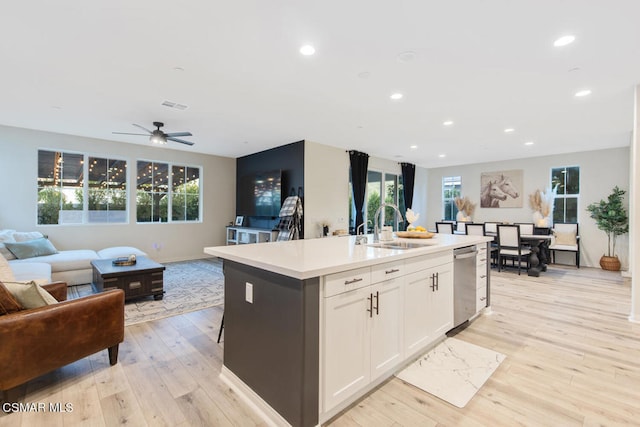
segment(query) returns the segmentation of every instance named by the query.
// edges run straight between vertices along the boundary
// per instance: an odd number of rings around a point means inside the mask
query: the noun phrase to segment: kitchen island
[[[473,303],[480,310],[489,304],[489,274],[486,257],[489,238],[480,236],[437,235],[432,239],[396,239],[391,247],[374,246],[371,235],[367,245],[356,245],[354,236],[205,248],[203,252],[223,259],[225,280],[225,323],[224,360],[221,377],[253,405],[265,418],[278,425],[311,426],[323,423],[441,340],[453,326],[453,249],[475,245],[478,249],[478,298]]]

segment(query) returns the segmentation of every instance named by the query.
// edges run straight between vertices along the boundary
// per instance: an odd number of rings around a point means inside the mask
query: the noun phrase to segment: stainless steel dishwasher
[[[454,328],[469,320],[476,313],[476,262],[477,250],[475,245],[458,248],[454,250]]]

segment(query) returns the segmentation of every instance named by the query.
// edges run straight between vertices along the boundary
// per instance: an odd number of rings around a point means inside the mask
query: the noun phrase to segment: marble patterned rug
[[[154,300],[153,297],[148,297],[127,301],[125,305],[125,326],[185,313],[224,304],[224,279],[221,261],[216,259],[201,259],[197,260],[168,263],[163,264],[166,268],[163,279],[164,295],[162,300]],[[70,286],[67,297],[70,299],[92,294],[91,285]]]
[[[447,338],[412,364],[396,375],[400,379],[421,389],[457,407],[462,408],[468,403],[506,357],[502,354],[470,343],[453,338]]]

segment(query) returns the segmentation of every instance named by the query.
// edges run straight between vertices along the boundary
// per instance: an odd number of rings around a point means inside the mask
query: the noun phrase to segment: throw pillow
[[[0,280],[0,315],[10,314],[11,313],[22,310],[23,308],[16,300],[3,283]]]
[[[18,259],[22,259],[55,254],[58,252],[51,242],[47,239],[43,237],[37,239],[23,242],[5,243],[7,247]]]
[[[54,297],[41,287],[32,281],[32,282],[23,283],[17,282],[4,282],[4,284],[9,291],[19,304],[26,309],[36,308],[57,303],[58,302]]]
[[[14,230],[5,229],[0,231],[0,254],[4,256],[7,260],[16,259],[16,258],[6,247],[4,243],[7,242],[16,242],[13,236]]]
[[[37,231],[32,231],[34,232],[13,232],[13,238],[15,242],[22,242],[29,241],[45,237],[42,233]]]
[[[576,235],[575,232],[554,232],[555,242],[556,245],[566,245],[571,246],[571,245],[575,246],[577,243]]]
[[[13,271],[10,266],[6,259],[0,254],[0,281],[15,281],[15,277]]]

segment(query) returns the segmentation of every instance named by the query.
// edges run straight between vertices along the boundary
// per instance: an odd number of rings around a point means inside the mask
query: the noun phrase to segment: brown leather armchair
[[[46,373],[104,349],[108,349],[110,365],[117,364],[118,347],[124,338],[124,291],[117,289],[67,301],[67,284],[62,281],[42,286],[61,303],[17,312],[0,316],[0,367],[0,390],[5,391]]]

